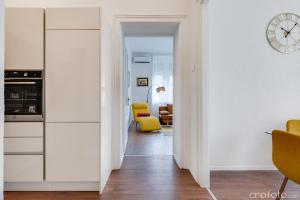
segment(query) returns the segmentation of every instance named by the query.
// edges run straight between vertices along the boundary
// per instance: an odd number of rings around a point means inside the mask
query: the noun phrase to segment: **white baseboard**
[[[99,191],[100,187],[100,186],[99,182],[26,182],[22,183],[14,182],[10,182],[8,183],[4,183],[4,191]]]
[[[212,166],[210,167],[211,171],[272,171],[277,170],[275,166],[271,165],[256,165],[258,166],[252,165],[248,165],[250,166],[244,165],[240,165],[242,166]]]

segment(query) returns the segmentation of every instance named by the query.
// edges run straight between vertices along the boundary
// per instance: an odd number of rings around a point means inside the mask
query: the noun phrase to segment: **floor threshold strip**
[[[209,193],[213,199],[214,200],[218,200],[211,190],[208,188],[206,188]]]

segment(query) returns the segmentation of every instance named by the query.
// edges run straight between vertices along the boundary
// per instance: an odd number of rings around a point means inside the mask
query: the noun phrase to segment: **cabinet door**
[[[71,181],[92,181],[99,182],[100,166],[100,129],[99,124],[95,123],[46,123],[46,180],[58,182],[62,181],[66,182]]]
[[[7,182],[39,182],[43,181],[43,155],[5,155],[4,158],[5,162],[4,163],[4,181]]]
[[[46,11],[46,29],[64,29],[62,30],[71,29],[99,29],[100,27],[100,8],[47,8]]]
[[[44,9],[38,8],[6,8],[5,39],[5,69],[43,69],[44,63]]]
[[[35,153],[42,154],[43,152],[43,138],[5,138],[4,141],[4,153],[17,154],[24,154],[29,153],[27,154]]]
[[[4,136],[7,137],[14,138],[18,137],[22,138],[33,137],[43,137],[43,132],[44,127],[43,126],[43,122],[6,122],[4,125]]]
[[[100,114],[100,48],[100,39],[99,30],[48,30],[46,38],[46,122],[99,122]]]

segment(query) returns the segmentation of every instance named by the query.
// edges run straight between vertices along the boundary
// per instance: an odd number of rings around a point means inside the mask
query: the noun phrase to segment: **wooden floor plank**
[[[135,125],[133,124],[129,127],[128,140],[126,151],[126,155],[141,155],[145,156],[162,155],[173,155],[173,141],[172,128],[164,128],[159,132],[155,132],[145,133],[137,131]]]
[[[127,200],[200,200],[210,200],[212,199],[206,189],[200,188],[188,171],[179,169],[172,156],[157,156],[137,157],[132,156],[128,157],[125,157],[121,170],[113,171],[101,199],[108,200],[118,199]]]
[[[211,189],[214,194],[218,200],[241,200],[258,199],[275,200],[269,194],[275,194],[279,189],[284,177],[277,171],[215,171],[211,173]],[[290,181],[287,186],[286,191],[288,197],[286,200],[300,200],[300,186]],[[250,198],[255,196],[258,198]],[[266,196],[266,198],[261,198]]]

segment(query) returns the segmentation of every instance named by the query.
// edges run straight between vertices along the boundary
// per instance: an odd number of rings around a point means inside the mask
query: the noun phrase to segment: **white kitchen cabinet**
[[[100,127],[98,123],[46,123],[46,181],[63,182],[83,182],[87,181],[92,182],[99,182],[100,164]]]
[[[4,167],[4,181],[7,182],[39,182],[43,181],[43,156],[41,155],[5,155],[4,158],[5,158]]]
[[[4,137],[43,137],[43,122],[6,122],[4,125]]]
[[[100,27],[100,8],[47,8],[46,11],[46,29],[76,29],[80,30],[87,29],[99,29]]]
[[[43,139],[42,137],[40,138],[5,138],[4,141],[4,153],[7,154],[7,153],[12,154],[24,154],[29,153],[27,154],[36,153],[43,154]]]
[[[46,37],[46,122],[100,122],[100,35],[99,30],[47,30]]]
[[[31,70],[43,69],[44,63],[44,9],[40,8],[6,8],[5,13],[5,69],[12,69],[16,70],[33,69]]]

